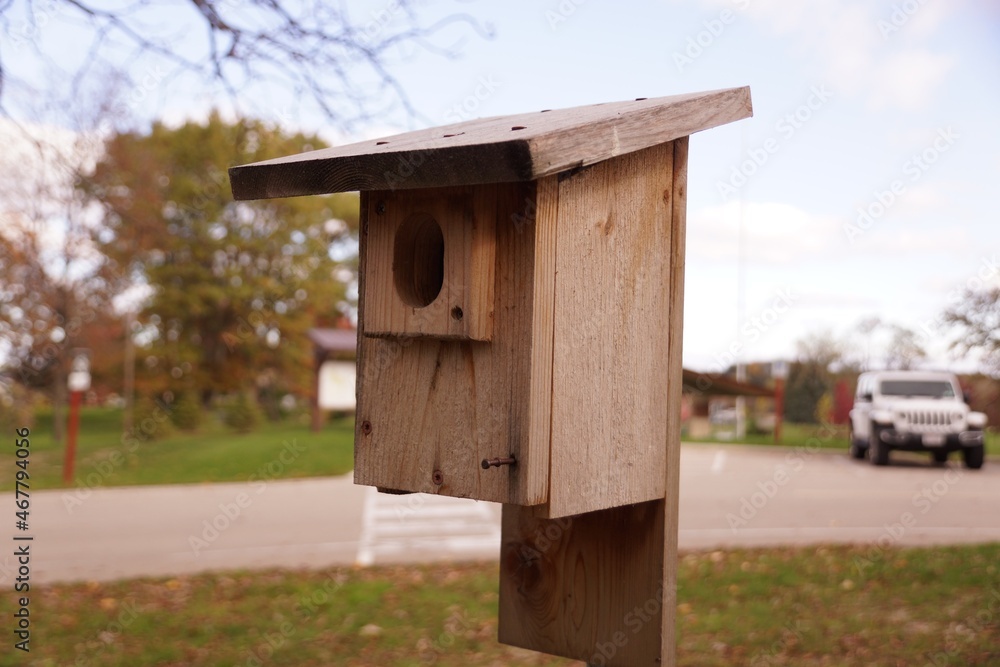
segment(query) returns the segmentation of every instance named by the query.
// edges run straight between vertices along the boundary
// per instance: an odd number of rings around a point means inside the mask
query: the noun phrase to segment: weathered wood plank
[[[559,186],[557,176],[542,178],[537,183],[535,199],[525,203],[527,208],[524,223],[528,223],[533,211],[535,246],[534,266],[530,393],[529,405],[530,413],[529,442],[535,457],[546,456],[546,462],[543,468],[526,472],[532,477],[528,485],[532,488],[542,488],[548,496],[551,429],[553,347],[557,227]],[[544,470],[544,478],[539,477]],[[521,474],[527,473],[522,469]]]
[[[495,191],[496,257],[493,336],[491,342],[403,337],[359,337],[358,379],[359,385],[355,455],[355,483],[381,487],[530,505],[546,502],[548,471],[548,444],[530,436],[531,363],[552,364],[536,356],[532,348],[535,234],[535,218],[523,216],[526,201],[536,201],[535,184],[482,185]],[[384,202],[387,211],[407,191],[370,193],[364,197],[369,231],[362,230],[360,253],[370,279],[375,261],[369,243],[377,202]],[[516,456],[517,465],[483,470],[479,464],[483,459],[512,455]],[[359,330],[366,332],[371,294],[366,283],[362,283],[363,300],[359,316]],[[447,196],[464,190],[457,188],[438,193]]]
[[[674,145],[670,143],[614,158],[562,179],[559,186],[553,357],[551,459],[549,516],[554,518],[664,497],[668,400],[668,345],[671,334],[670,321],[671,198]]]
[[[430,335],[445,338],[467,338],[483,341],[492,337],[495,258],[495,218],[497,211],[497,185],[489,184],[473,188],[433,188],[400,196],[380,197],[375,203],[375,213],[370,222],[366,246],[369,256],[366,295],[367,309],[364,333],[368,335]]]
[[[664,500],[659,500],[552,520],[539,518],[537,509],[507,505],[503,507],[498,636],[503,643],[589,662],[594,665],[663,667],[660,661],[662,604]]]
[[[688,139],[684,137],[674,142],[671,206],[670,273],[669,283],[663,287],[669,294],[669,328],[673,334],[668,339],[667,402],[666,463],[663,559],[663,583],[662,652],[663,666],[676,664],[677,556],[678,540],[680,442],[681,422],[683,314],[684,294]]]
[[[361,190],[389,190],[533,180],[667,142],[709,128],[752,116],[749,87],[713,91],[480,119],[300,154],[231,168],[230,176],[235,199],[242,200]]]

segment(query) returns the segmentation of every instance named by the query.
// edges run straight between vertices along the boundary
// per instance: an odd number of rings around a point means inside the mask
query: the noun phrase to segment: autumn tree
[[[50,129],[25,132],[6,121],[0,127],[6,149],[0,159],[0,284],[0,361],[6,374],[23,387],[45,393],[55,406],[53,431],[57,440],[61,438],[69,352],[75,347],[90,347],[86,329],[91,326],[114,327],[111,301],[118,287],[90,239],[96,219],[90,207],[73,186],[81,171],[98,151],[91,135]],[[100,374],[115,363],[104,354],[95,370]]]
[[[204,404],[219,394],[268,389],[270,393],[307,390],[311,368],[311,350],[305,330],[319,323],[332,323],[350,311],[347,289],[354,279],[356,261],[349,251],[357,236],[357,198],[349,195],[280,199],[246,203],[233,202],[226,170],[229,166],[322,147],[316,136],[289,135],[256,120],[228,123],[214,112],[205,123],[189,122],[175,129],[156,122],[149,132],[114,135],[92,175],[80,183],[83,191],[103,208],[103,222],[94,240],[117,271],[135,283],[147,286],[150,294],[139,318],[138,359],[147,392],[174,396],[195,391]]]

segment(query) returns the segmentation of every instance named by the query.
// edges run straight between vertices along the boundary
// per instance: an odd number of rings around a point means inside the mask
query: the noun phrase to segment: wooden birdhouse
[[[423,492],[503,503],[500,641],[604,665],[672,664],[677,505],[687,151],[689,134],[751,116],[748,87],[483,119],[236,167],[230,171],[235,198],[250,199],[361,191],[361,209],[355,482],[392,492]]]

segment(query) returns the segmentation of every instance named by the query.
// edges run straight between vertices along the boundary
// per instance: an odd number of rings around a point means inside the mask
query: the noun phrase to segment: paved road
[[[39,583],[74,580],[101,580],[148,575],[163,576],[233,568],[305,567],[446,559],[495,558],[499,547],[499,505],[421,495],[388,496],[352,484],[350,476],[276,482],[96,489],[83,498],[59,490],[32,494],[31,523],[32,580]],[[682,447],[680,545],[682,549],[830,542],[895,543],[906,545],[1000,541],[1000,463],[995,461],[976,472],[963,470],[957,463],[935,468],[923,457],[901,460],[888,468],[875,468],[837,453],[701,444]],[[16,573],[13,555],[0,556],[0,585],[6,585]],[[14,508],[13,495],[0,493],[0,507]]]

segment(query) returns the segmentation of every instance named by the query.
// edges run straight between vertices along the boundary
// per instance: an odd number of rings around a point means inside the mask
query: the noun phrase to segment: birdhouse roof
[[[577,107],[479,119],[299,154],[231,168],[230,176],[235,199],[244,200],[366,190],[405,189],[531,180],[593,164],[753,115],[749,87],[706,92]]]

